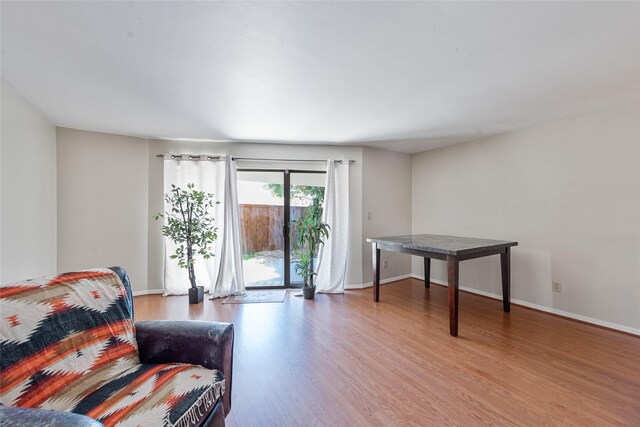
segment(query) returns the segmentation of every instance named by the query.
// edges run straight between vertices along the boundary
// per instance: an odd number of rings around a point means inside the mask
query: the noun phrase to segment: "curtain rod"
[[[325,162],[328,160],[316,159],[285,159],[263,158],[237,157],[232,157],[232,160],[266,161],[283,162]],[[224,156],[216,155],[217,156],[207,155],[170,154],[170,159],[189,160],[199,160],[218,161],[222,160]],[[161,158],[165,158],[164,154],[157,154],[156,157]],[[353,164],[357,162],[354,160],[348,160],[348,164]],[[336,163],[342,164],[344,162],[341,160],[335,160]]]
[[[200,155],[178,154],[171,154],[168,159],[189,160],[199,160],[218,161],[223,160],[223,156],[215,155],[217,156],[207,155]],[[163,154],[157,154],[156,157],[159,158],[163,158],[166,156]]]

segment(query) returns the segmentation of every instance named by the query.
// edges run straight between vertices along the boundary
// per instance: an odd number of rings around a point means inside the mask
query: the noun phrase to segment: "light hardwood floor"
[[[186,297],[141,296],[135,298],[135,320],[160,319],[194,319],[232,322],[235,327],[235,353],[233,379],[232,410],[227,419],[227,426],[382,426],[481,425],[640,426],[640,338],[599,328],[515,306],[509,314],[503,312],[500,302],[466,293],[460,295],[460,335],[456,338],[449,336],[446,288],[434,285],[427,291],[420,280],[408,279],[382,286],[380,303],[372,303],[372,289],[348,291],[343,295],[317,295],[315,301],[305,301],[288,293],[284,303],[224,305],[218,299],[190,307]]]

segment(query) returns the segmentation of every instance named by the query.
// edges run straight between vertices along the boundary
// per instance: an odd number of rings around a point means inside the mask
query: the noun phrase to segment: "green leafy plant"
[[[220,202],[214,201],[214,194],[196,190],[193,183],[189,183],[186,190],[172,184],[170,193],[165,194],[164,199],[171,211],[156,214],[154,219],[166,218],[166,223],[162,228],[162,233],[177,245],[176,251],[169,258],[178,260],[179,268],[187,268],[191,287],[196,288],[196,279],[194,270],[195,256],[198,255],[207,260],[213,256],[212,245],[217,238],[217,229],[214,225],[214,220],[209,213],[209,209]]]
[[[322,209],[319,197],[314,197],[311,204],[299,219],[291,222],[291,231],[293,239],[293,247],[296,258],[294,266],[296,273],[300,275],[303,279],[303,287],[313,288],[313,276],[317,274],[314,271],[313,260],[318,254],[320,245],[324,243],[329,235],[330,228],[328,224],[321,222]]]
[[[302,252],[296,252],[295,254],[297,258],[295,261],[294,266],[295,273],[303,278],[303,286],[307,288],[307,284],[309,281],[310,275],[315,275],[316,273],[312,272],[311,267],[312,258],[310,258],[309,253],[306,251]]]

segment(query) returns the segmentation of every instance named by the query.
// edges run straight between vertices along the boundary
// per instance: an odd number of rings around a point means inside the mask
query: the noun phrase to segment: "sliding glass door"
[[[237,174],[238,194],[242,240],[243,266],[246,287],[261,288],[276,288],[285,286],[285,266],[284,262],[285,244],[283,232],[284,224],[284,195],[272,189],[283,187],[284,177],[281,171],[238,170]]]
[[[238,195],[242,240],[243,266],[246,288],[268,288],[301,287],[301,277],[296,275],[294,265],[295,257],[289,233],[289,221],[300,218],[315,197],[323,202],[326,172],[248,169],[239,169],[237,173],[238,181]]]

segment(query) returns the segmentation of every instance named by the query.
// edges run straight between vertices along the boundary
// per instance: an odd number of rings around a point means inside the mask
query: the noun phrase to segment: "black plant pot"
[[[204,293],[204,287],[202,286],[197,286],[197,288],[190,287],[189,292],[189,304],[198,304],[202,302],[203,301]]]
[[[303,293],[304,299],[311,300],[313,300],[315,295],[315,289],[316,289],[315,285],[312,287],[303,287]]]

